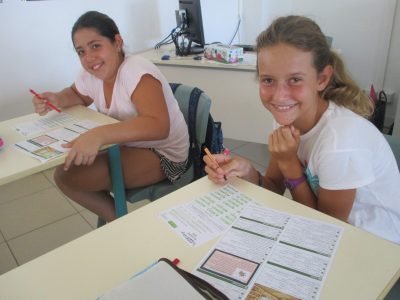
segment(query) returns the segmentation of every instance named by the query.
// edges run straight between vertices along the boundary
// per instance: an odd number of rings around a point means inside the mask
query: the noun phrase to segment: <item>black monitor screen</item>
[[[205,43],[203,27],[200,0],[179,0],[179,11],[185,11],[185,15],[183,20],[185,27],[184,31],[185,33],[185,37],[189,40],[203,47],[204,47]]]

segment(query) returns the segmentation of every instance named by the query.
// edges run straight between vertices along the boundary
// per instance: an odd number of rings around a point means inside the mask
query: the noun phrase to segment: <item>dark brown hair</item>
[[[71,33],[72,42],[74,43],[73,38],[75,33],[80,29],[88,28],[96,30],[100,35],[105,37],[109,39],[113,44],[115,41],[115,35],[119,34],[119,30],[116,24],[110,17],[105,14],[101,13],[97,11],[88,11],[79,17],[77,21],[74,24],[72,28]],[[122,50],[122,56],[124,53]]]

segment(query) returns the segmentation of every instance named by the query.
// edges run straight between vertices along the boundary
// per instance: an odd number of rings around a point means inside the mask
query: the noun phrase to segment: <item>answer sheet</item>
[[[333,225],[274,210],[253,203],[244,209],[240,216],[223,235],[217,244],[201,262],[193,273],[202,278],[213,285],[231,299],[318,299],[321,290],[341,237],[343,228]]]
[[[167,210],[160,214],[161,217],[169,226],[173,230],[187,242],[192,246],[197,246],[214,238],[226,230],[236,220],[243,208],[254,200],[235,189],[232,185],[228,184],[212,192],[197,198],[190,202]]]
[[[77,120],[70,115],[66,113],[58,113],[53,111],[48,113],[47,115],[35,120],[18,124],[16,125],[15,129],[21,134],[26,137],[45,132],[49,130],[57,128],[66,125],[71,124]]]
[[[82,133],[92,128],[99,126],[98,123],[88,120],[84,120],[78,121],[72,118],[72,122],[63,127],[55,129],[29,139],[14,144],[17,150],[21,150],[42,162],[46,162],[59,156],[68,151],[70,149],[62,147],[62,144],[69,142],[78,137]],[[37,127],[29,125],[24,125],[25,129],[30,128],[34,128],[38,129]],[[45,120],[43,123],[48,124]]]

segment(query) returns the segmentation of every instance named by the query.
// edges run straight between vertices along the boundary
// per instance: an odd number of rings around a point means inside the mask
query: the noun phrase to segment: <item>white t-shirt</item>
[[[353,206],[348,219],[349,223],[396,243],[400,243],[400,175],[395,158],[387,141],[371,122],[343,107],[338,106],[330,100],[328,108],[314,128],[300,137],[301,141],[298,153],[299,158],[305,167],[307,179],[313,191],[317,195],[319,187],[330,190],[356,189],[356,194]]]
[[[131,100],[131,96],[140,80],[143,75],[150,74],[161,83],[164,96],[168,108],[170,123],[170,128],[169,135],[166,139],[149,141],[135,141],[124,144],[128,146],[142,148],[153,148],[169,159],[176,162],[181,162],[185,161],[188,155],[189,143],[189,138],[187,126],[183,115],[174,96],[167,80],[156,66],[148,60],[136,55],[127,56],[119,68],[113,90],[112,99],[109,109],[106,106],[103,87],[103,81],[84,70],[79,73],[75,81],[76,87],[81,94],[92,98],[98,111],[121,121],[135,117],[139,114]]]

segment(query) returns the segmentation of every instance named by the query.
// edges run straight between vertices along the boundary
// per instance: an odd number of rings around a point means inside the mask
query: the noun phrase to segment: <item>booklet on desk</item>
[[[171,261],[165,258],[161,258],[157,262],[120,285],[107,292],[97,300],[104,300],[119,299],[117,300],[140,299],[152,300],[159,299],[167,299],[216,300],[228,300],[226,296],[204,280],[175,266]]]

